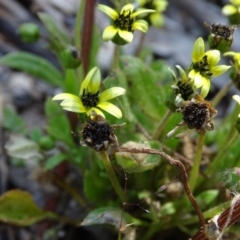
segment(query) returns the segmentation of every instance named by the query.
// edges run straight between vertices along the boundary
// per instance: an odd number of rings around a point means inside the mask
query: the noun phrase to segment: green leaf
[[[130,88],[127,92],[130,99],[132,99],[132,104],[137,104],[142,109],[143,113],[154,119],[159,119],[159,117],[163,115],[166,110],[165,103],[164,105],[165,92],[161,86],[161,82],[157,75],[152,69],[139,59],[134,57],[128,56],[123,56],[121,59],[123,63],[123,70],[127,78]]]
[[[98,175],[100,174],[95,172],[97,171],[84,171],[84,192],[86,196],[90,201],[99,203],[99,201],[103,202],[107,203],[106,202],[105,196],[109,195],[109,180],[105,177]]]
[[[129,173],[146,171],[152,169],[158,165],[160,164],[160,160],[159,156],[150,154],[139,154],[131,153],[117,152],[116,155],[117,162],[125,171]],[[153,141],[149,143],[144,143],[126,142],[128,143],[122,145],[122,147],[137,148],[141,149],[144,148],[159,148],[159,143]]]
[[[60,153],[60,154],[55,155],[49,158],[48,159],[44,167],[44,169],[45,171],[53,169],[55,167],[65,160],[66,160],[66,155]]]
[[[92,211],[86,216],[81,224],[81,226],[86,226],[98,224],[109,224],[113,226],[118,230],[120,225],[121,226],[131,223],[135,225],[141,225],[141,221],[125,213],[122,216],[122,209],[120,209],[112,207],[104,207],[100,208],[97,208]]]
[[[12,224],[20,226],[28,226],[47,218],[50,219],[55,219],[58,217],[53,213],[44,211],[37,206],[34,202],[32,196],[27,192],[19,190],[13,190],[3,194],[0,198],[0,222],[3,222],[8,224]]]
[[[33,141],[32,140],[28,139],[24,136],[11,135],[10,139],[5,146],[7,150],[9,155],[16,158],[21,159],[28,161],[37,161],[43,159],[43,155],[40,152],[39,146]]]
[[[207,206],[214,202],[214,201],[219,193],[219,190],[218,190],[212,189],[214,190],[207,190],[200,193],[196,198],[197,202],[202,206]]]
[[[45,103],[45,112],[47,116],[48,125],[47,128],[48,133],[53,137],[58,140],[60,140],[67,144],[70,147],[75,147],[75,143],[74,143],[68,118],[67,117],[64,112],[61,108],[58,103],[55,102],[50,99],[46,99],[48,100]]]
[[[60,86],[58,87],[62,87],[64,86],[63,77],[61,73],[48,61],[41,57],[37,56],[36,55],[24,52],[14,52],[16,53],[11,53],[6,55],[1,58],[0,59],[0,63],[1,63],[7,66],[18,70],[23,71],[36,77],[40,78],[53,85]]]
[[[68,36],[65,31],[58,26],[55,22],[48,14],[44,13],[38,13],[38,17],[40,18],[47,30],[52,44],[54,44],[58,49],[59,50],[63,50],[63,48],[70,44],[70,40]]]
[[[17,114],[14,110],[14,109],[8,107],[4,107],[3,110],[3,127],[10,131],[14,133],[24,133],[26,130],[26,125],[23,119],[18,115]]]

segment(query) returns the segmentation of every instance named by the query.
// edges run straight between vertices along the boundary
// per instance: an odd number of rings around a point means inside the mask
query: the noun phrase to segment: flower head
[[[220,75],[227,71],[231,66],[221,65],[217,66],[218,61],[219,63],[220,57],[220,52],[217,50],[210,50],[206,52],[205,53],[205,48],[203,39],[202,38],[198,38],[194,44],[192,55],[192,64],[190,68],[190,71],[188,75],[189,77],[193,82],[196,88],[201,88],[201,94],[199,94],[203,97],[206,97],[209,91],[210,87],[210,81],[211,77],[215,77]]]
[[[106,119],[101,116],[102,115],[97,115],[94,111],[90,113],[92,115],[85,124],[81,133],[82,136],[81,143],[83,146],[87,146],[92,148],[96,151],[106,151],[112,145],[118,145],[118,141],[116,135],[114,134],[115,126],[110,126],[106,120]]]
[[[240,132],[240,115],[239,113],[238,118],[235,125],[238,132],[239,134]],[[240,96],[238,95],[234,95],[232,98],[240,105]]]
[[[239,51],[238,53],[230,51],[231,52],[227,52],[223,55],[226,56],[232,56],[234,60],[233,65],[232,72],[231,70],[230,77],[231,79],[234,83],[238,90],[239,88],[240,90],[240,55]]]
[[[166,10],[168,3],[166,0],[137,0],[141,8],[142,7],[148,9],[152,9],[156,10],[156,12],[150,13],[145,19],[148,23],[155,27],[160,27],[163,25],[164,21],[163,15],[161,13]]]
[[[228,16],[231,23],[235,24],[239,24],[240,22],[240,0],[230,0],[228,1],[232,4],[229,4],[225,5],[222,9],[222,13],[227,16]]]
[[[208,38],[209,45],[211,49],[216,49],[220,51],[221,52],[225,52],[229,50],[232,44],[233,38],[233,34],[237,26],[235,25],[231,26],[220,24],[221,23],[215,24],[211,24],[211,25],[205,22],[205,26],[209,28],[211,32],[211,33]]]
[[[128,4],[123,7],[120,12],[120,13],[117,12],[113,9],[105,5],[100,4],[99,3],[98,8],[109,16],[113,20],[112,25],[107,27],[104,31],[102,36],[104,41],[110,41],[110,40],[119,45],[124,45],[124,44],[132,42],[133,38],[133,34],[134,30],[139,30],[143,32],[147,32],[148,28],[148,24],[145,20],[139,19],[137,21],[136,17],[141,14],[152,13],[150,12],[155,12],[155,10],[145,9],[140,9],[136,11],[134,11],[134,5],[132,4]]]
[[[83,81],[80,88],[79,96],[74,95],[69,93],[60,93],[53,97],[53,100],[64,100],[60,104],[63,109],[74,112],[79,113],[85,113],[89,116],[93,110],[99,115],[104,116],[103,112],[99,109],[102,109],[108,112],[114,116],[118,118],[122,118],[122,113],[120,109],[108,101],[109,100],[121,95],[122,95],[127,91],[123,88],[119,87],[113,87],[104,91],[101,93],[99,92],[101,80],[100,70],[96,67],[92,68]]]
[[[181,106],[184,101],[191,99],[194,93],[194,87],[192,83],[188,77],[186,73],[182,68],[181,66],[177,65],[176,66],[176,67],[179,71],[179,75],[178,79],[175,73],[172,69],[169,69],[173,77],[174,83],[171,87],[172,92],[171,90],[167,95],[166,98],[165,103],[169,109],[174,112],[177,108]]]

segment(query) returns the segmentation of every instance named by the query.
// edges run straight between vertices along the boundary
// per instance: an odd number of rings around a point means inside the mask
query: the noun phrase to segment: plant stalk
[[[218,104],[227,93],[233,84],[233,81],[230,81],[222,88],[221,89],[215,96],[211,102],[212,106],[215,107],[218,105]]]
[[[102,160],[107,173],[111,183],[114,189],[121,200],[122,201],[124,202],[125,198],[125,195],[123,190],[117,178],[114,170],[107,154],[105,151],[101,151],[100,153],[101,153]]]
[[[201,134],[199,138],[197,146],[196,153],[194,160],[193,165],[191,172],[189,183],[190,188],[192,192],[194,191],[196,184],[196,182],[198,177],[200,164],[202,156],[202,150],[204,145],[205,135],[206,134]]]
[[[163,132],[168,121],[168,120],[172,114],[172,111],[168,109],[164,116],[159,124],[155,133],[154,134],[152,139],[155,140],[159,140]]]

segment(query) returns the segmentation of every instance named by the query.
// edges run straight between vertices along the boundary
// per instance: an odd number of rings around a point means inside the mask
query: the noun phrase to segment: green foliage
[[[48,99],[45,104],[45,112],[48,119],[48,125],[46,129],[49,134],[57,140],[60,140],[67,144],[70,147],[74,147],[75,145],[73,141],[70,125],[66,115],[62,113],[62,110],[56,102],[54,102],[50,99]]]
[[[46,28],[47,29],[49,38],[50,44],[53,49],[58,52],[63,50],[64,48],[70,44],[70,40],[68,36],[55,22],[48,14],[44,13],[39,13],[38,16],[41,20]]]
[[[5,223],[12,224],[20,226],[28,226],[43,220],[44,219],[57,219],[57,216],[53,213],[44,211],[37,206],[34,202],[32,196],[28,193],[24,191],[18,190],[11,190],[13,191],[9,191],[0,197],[0,221]]]
[[[8,107],[4,107],[3,110],[3,127],[8,130],[14,133],[25,133],[26,129],[26,125],[24,121],[14,110],[14,109]]]
[[[25,52],[14,52],[16,53],[11,53],[6,55],[1,58],[0,59],[0,63],[1,63],[7,66],[18,70],[23,71],[34,76],[42,79],[46,81],[51,84],[61,87],[63,86],[63,78],[61,73],[47,60],[41,57]]]
[[[129,173],[140,172],[146,171],[152,169],[160,164],[160,160],[159,156],[155,155],[148,154],[144,154],[124,153],[116,153],[117,162],[125,171]],[[138,149],[145,148],[153,148],[154,145],[156,147],[160,144],[157,142],[151,142],[142,144],[140,143],[128,142],[123,145],[124,147],[135,148],[140,148]]]
[[[24,120],[11,108],[3,108],[3,128],[11,133],[5,147],[13,165],[21,167],[27,164],[42,169],[47,176],[53,176],[57,166],[63,162],[71,164],[83,178],[75,180],[82,184],[82,192],[64,179],[59,180],[59,186],[87,211],[87,215],[81,222],[81,226],[86,226],[98,224],[110,224],[118,231],[125,233],[124,239],[132,239],[129,234],[135,235],[138,240],[146,240],[157,239],[161,233],[164,240],[164,233],[177,229],[192,236],[199,226],[199,218],[187,197],[186,184],[171,184],[176,178],[182,182],[186,176],[190,179],[196,177],[196,188],[193,193],[205,219],[211,218],[215,215],[220,214],[230,204],[223,198],[219,185],[223,182],[222,188],[227,188],[234,192],[239,190],[239,173],[238,169],[240,156],[239,137],[235,127],[239,112],[238,107],[228,116],[215,120],[215,130],[210,132],[206,131],[206,140],[200,148],[197,144],[199,136],[194,129],[184,136],[184,131],[188,129],[179,125],[183,119],[183,105],[181,109],[175,103],[175,95],[169,98],[168,91],[172,92],[173,78],[168,66],[164,61],[155,60],[149,48],[140,50],[141,56],[129,56],[121,53],[120,57],[115,53],[113,62],[118,62],[118,67],[109,68],[108,72],[100,72],[106,78],[101,82],[102,88],[121,87],[126,89],[126,94],[110,101],[120,108],[123,114],[123,119],[115,119],[109,112],[105,115],[108,123],[112,125],[120,146],[111,145],[106,152],[95,153],[92,149],[83,147],[79,142],[83,139],[82,131],[86,126],[86,114],[78,114],[62,110],[58,102],[51,101],[52,96],[46,99],[44,105],[46,124],[43,129],[36,128],[29,130]],[[48,47],[56,56],[62,67],[61,72],[46,59],[26,52],[17,52],[8,54],[0,58],[0,63],[17,70],[25,72],[46,82],[55,87],[60,87],[62,92],[77,95],[72,104],[77,103],[81,82],[85,77],[82,70],[80,49],[83,38],[81,25],[86,24],[82,20],[85,13],[84,6],[90,1],[82,1],[78,14],[75,32],[74,46],[69,36],[51,17],[44,13],[38,13],[39,17],[47,31],[45,38],[48,42]],[[12,190],[0,196],[0,222],[22,226],[29,226],[45,219],[53,219],[66,224],[66,218],[59,218],[56,214],[44,211],[37,206],[29,193],[19,190]],[[102,32],[97,26],[93,26],[93,37],[91,43],[91,51],[87,65],[88,70],[97,65],[98,61],[97,56],[102,43],[100,39]],[[28,42],[39,37],[33,25],[26,25],[21,29],[21,34]],[[147,150],[162,151],[174,161],[179,159],[188,171],[183,175],[183,167],[156,154],[148,153],[134,153],[134,150]],[[200,170],[205,173],[197,175],[199,168],[194,173],[192,165],[196,167],[195,155],[198,151],[199,158],[204,164]],[[168,139],[164,137],[175,127],[179,127],[176,133]],[[170,102],[172,112],[167,109],[166,102]],[[129,152],[121,151],[121,147],[128,148]],[[124,202],[123,208],[115,208]],[[205,122],[205,127],[209,127],[210,122]],[[85,141],[91,142],[90,136]],[[106,146],[109,140],[104,139]],[[237,79],[237,71],[233,79]],[[71,218],[69,222],[76,222]],[[100,117],[98,123],[102,124]],[[112,133],[110,141],[114,137]]]
[[[48,159],[47,160],[46,165],[45,163],[44,169],[45,171],[50,170],[57,166],[62,162],[65,160],[66,160],[66,155],[65,155],[61,153],[59,154],[57,154],[53,156]]]

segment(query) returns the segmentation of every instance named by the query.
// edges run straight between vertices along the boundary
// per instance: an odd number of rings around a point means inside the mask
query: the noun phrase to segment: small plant
[[[24,227],[46,220],[68,224],[78,227],[99,224],[111,224],[116,230],[119,239],[134,239],[145,240],[156,239],[161,235],[162,239],[167,239],[166,231],[178,229],[183,239],[202,240],[221,239],[227,228],[240,218],[239,183],[239,126],[240,98],[237,94],[232,97],[236,102],[235,110],[222,118],[217,118],[218,104],[233,84],[239,89],[239,54],[230,50],[236,25],[230,26],[219,24],[204,24],[210,29],[209,46],[201,36],[192,44],[192,56],[186,69],[178,65],[175,70],[163,61],[156,60],[146,61],[140,57],[143,50],[143,37],[151,26],[160,27],[164,24],[162,12],[168,5],[166,0],[153,1],[137,0],[137,4],[127,3],[119,8],[103,5],[93,6],[92,1],[81,1],[76,19],[75,38],[71,39],[48,15],[42,13],[38,15],[47,30],[49,48],[57,56],[62,70],[57,69],[48,60],[26,52],[11,53],[0,58],[0,63],[27,73],[44,80],[53,86],[60,88],[62,92],[46,99],[44,107],[47,123],[44,129],[27,130],[24,122],[19,115],[9,108],[5,108],[3,127],[11,133],[11,137],[5,146],[12,161],[17,159],[24,165],[29,160],[33,161],[46,181],[67,193],[86,213],[84,217],[78,218],[64,216],[56,211],[46,211],[35,204],[30,193],[19,189],[6,192],[0,196],[0,222]],[[112,41],[115,45],[114,57],[106,78],[102,79],[96,56],[103,38],[105,42]],[[66,175],[57,173],[56,169],[64,164],[71,165],[81,173],[82,179],[74,180],[82,182],[82,189],[76,189],[74,182],[69,182]],[[92,6],[111,17],[111,23],[101,32],[98,28],[86,23],[93,23],[93,17],[89,12]],[[32,24],[25,24],[18,29],[22,39],[28,42],[37,41],[41,36],[38,27]],[[126,56],[120,51],[121,46],[132,43],[136,29],[142,31],[136,56]],[[224,74],[226,80],[226,85],[210,100],[211,79]],[[232,5],[226,5],[222,12],[228,16],[238,14],[238,1],[231,1]],[[229,65],[218,65],[221,55],[233,58]],[[216,150],[210,153],[205,149],[213,145]],[[222,190],[228,191],[230,197],[222,197]],[[236,230],[230,227],[230,233]]]

